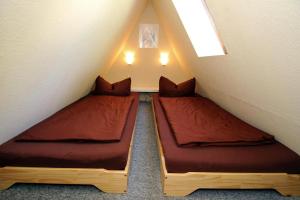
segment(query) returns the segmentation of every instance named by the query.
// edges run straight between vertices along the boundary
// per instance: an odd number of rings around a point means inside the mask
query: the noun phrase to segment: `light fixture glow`
[[[218,35],[212,18],[208,10],[205,0],[172,0],[173,3],[187,33],[196,52],[199,57],[212,56],[221,55],[225,55],[225,49],[220,40]]]
[[[135,56],[134,52],[128,51],[125,53],[125,61],[128,65],[132,65],[134,61]]]
[[[161,65],[166,66],[168,64],[169,60],[169,53],[165,52],[161,52],[160,55],[160,61]]]

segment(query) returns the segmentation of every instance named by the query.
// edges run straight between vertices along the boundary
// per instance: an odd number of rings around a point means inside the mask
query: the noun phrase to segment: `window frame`
[[[190,41],[197,56],[197,57],[201,58],[205,57],[218,56],[223,56],[228,54],[228,52],[223,42],[214,22],[214,19],[210,11],[206,2],[206,0],[199,0],[201,4],[202,4],[207,16],[212,29],[213,29],[214,32],[218,43],[220,48],[223,52],[223,54],[219,54],[203,55],[198,55],[198,53],[196,49],[198,44],[194,43],[193,42],[188,31],[184,22],[184,20],[182,20],[181,15],[178,13],[180,12],[178,8],[179,7],[175,5],[175,1],[178,1],[176,0],[172,0],[173,6],[174,6],[178,16]],[[188,0],[181,0],[187,2],[188,4]]]

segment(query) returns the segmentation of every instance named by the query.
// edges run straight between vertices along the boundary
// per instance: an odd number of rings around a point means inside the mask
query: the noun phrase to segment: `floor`
[[[132,159],[132,164],[130,172],[128,193],[120,195],[116,194],[110,194],[104,193],[92,186],[53,185],[16,184],[7,190],[0,192],[0,200],[15,200],[28,199],[32,200],[37,199],[60,200],[64,199],[81,200],[92,200],[113,199],[117,200],[126,199],[130,200],[137,199],[143,199],[148,200],[152,199],[156,200],[163,199],[182,199],[223,200],[230,200],[234,199],[241,200],[265,200],[269,199],[280,200],[300,200],[300,198],[292,197],[284,197],[280,195],[275,191],[271,190],[199,190],[184,198],[164,197],[162,193],[159,172],[159,160],[152,117],[151,105],[147,100],[140,103],[138,115],[137,119],[136,132],[134,143]]]

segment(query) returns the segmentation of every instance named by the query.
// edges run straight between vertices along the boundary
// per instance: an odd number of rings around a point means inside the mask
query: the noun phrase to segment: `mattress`
[[[165,159],[167,171],[171,173],[200,172],[245,172],[252,173],[250,172],[283,173],[300,173],[300,157],[294,152],[284,145],[277,141],[271,144],[258,145],[254,146],[198,146],[182,147],[178,146],[175,139],[165,114],[159,100],[158,94],[152,95],[156,121],[160,139]]]
[[[17,141],[21,135],[17,136],[9,141],[0,146],[0,166],[12,166],[35,167],[78,168],[102,168],[112,170],[121,170],[125,169],[132,135],[134,129],[136,116],[139,102],[137,93],[132,93],[131,95],[134,99],[126,121],[121,139],[119,142],[79,142],[81,141],[73,142],[62,141],[60,142],[23,142]]]

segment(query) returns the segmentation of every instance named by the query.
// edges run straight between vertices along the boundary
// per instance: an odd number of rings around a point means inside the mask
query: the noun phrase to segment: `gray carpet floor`
[[[154,125],[152,119],[152,115],[151,104],[148,102],[141,102],[139,108],[136,127],[136,133],[134,141],[131,170],[130,171],[128,193],[120,195],[116,194],[110,194],[104,193],[92,186],[62,185],[51,185],[21,184],[16,184],[7,190],[0,192],[0,200],[12,200],[28,199],[33,200],[38,199],[59,200],[63,199],[86,200],[92,200],[113,199],[117,200],[126,199],[147,199],[151,200],[168,199],[172,200],[175,199],[197,199],[208,200],[215,199],[224,200],[226,199],[231,200],[235,199],[240,200],[265,200],[269,199],[280,200],[291,200],[300,199],[295,197],[283,197],[273,190],[199,190],[184,198],[164,197],[162,193],[159,172],[159,160],[155,135]]]

